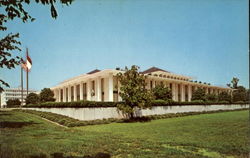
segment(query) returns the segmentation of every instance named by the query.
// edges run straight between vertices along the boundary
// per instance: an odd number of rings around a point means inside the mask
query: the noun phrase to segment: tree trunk
[[[134,112],[130,113],[130,119],[133,119],[134,117],[134,113],[132,113]]]

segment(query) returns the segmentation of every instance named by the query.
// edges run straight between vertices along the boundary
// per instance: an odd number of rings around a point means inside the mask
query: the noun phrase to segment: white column
[[[185,101],[185,85],[184,84],[180,84],[180,88],[181,96],[181,100],[182,102]]]
[[[205,93],[208,94],[208,87],[205,87]]]
[[[80,86],[80,100],[83,100],[83,83],[81,81]]]
[[[63,87],[63,102],[66,102],[66,89],[67,88]]]
[[[175,92],[176,96],[175,94],[175,100],[178,101],[179,101],[179,85],[178,87],[179,83],[176,83],[175,86]]]
[[[122,99],[119,93],[120,93],[120,91],[121,85],[119,81],[118,82],[118,101],[122,101]]]
[[[101,79],[99,76],[96,80],[96,101],[101,101]]]
[[[53,90],[55,100],[57,103],[57,95],[56,90]],[[21,101],[21,100],[20,99],[20,101]],[[21,104],[22,106],[22,103]]]
[[[152,88],[155,88],[156,84],[156,81],[154,80],[152,80]]]
[[[61,88],[59,88],[59,102],[61,102],[61,96],[62,98],[61,93]]]
[[[108,89],[109,95],[108,93],[109,99],[109,101],[113,101],[113,74],[111,74],[113,73],[109,74],[108,81],[109,84],[107,85],[109,86]]]
[[[176,84],[174,83],[172,83],[172,98],[175,102],[176,100]]]
[[[74,96],[74,101],[77,101],[77,85],[75,83],[74,88],[74,94],[73,92]]]
[[[58,90],[56,89],[52,92],[54,92],[54,97],[56,100],[57,103],[58,101]]]
[[[71,102],[71,86],[68,86],[68,102]]]
[[[188,101],[191,101],[192,95],[192,85],[188,85]]]
[[[87,87],[87,100],[90,101],[91,101],[91,82],[92,81],[88,80],[86,85]]]
[[[210,94],[213,94],[214,92],[213,88],[210,89]]]

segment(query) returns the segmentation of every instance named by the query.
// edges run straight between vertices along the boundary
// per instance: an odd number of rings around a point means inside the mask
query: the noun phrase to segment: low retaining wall
[[[36,111],[50,112],[67,116],[77,119],[82,120],[92,120],[108,118],[122,118],[124,117],[121,112],[118,111],[116,107],[105,107],[101,108],[101,107],[96,108],[92,107],[94,108],[21,108],[23,109],[38,110]],[[160,106],[155,106],[150,109],[136,110],[135,115],[137,116],[158,115],[170,113],[174,113],[193,112],[212,111],[221,110],[233,110],[238,109],[249,108],[249,105],[235,104],[231,104],[233,105],[188,105]]]

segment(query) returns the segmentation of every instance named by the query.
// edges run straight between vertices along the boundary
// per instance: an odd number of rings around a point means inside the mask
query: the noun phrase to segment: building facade
[[[51,88],[55,95],[56,102],[67,102],[83,100],[94,101],[109,101],[113,102],[122,101],[121,97],[119,96],[120,86],[119,82],[116,76],[118,72],[124,72],[120,70],[107,69],[102,71],[98,70],[95,70],[85,74],[66,80],[62,82],[56,86]],[[193,82],[193,78],[186,76],[173,73],[154,67],[146,70],[141,73],[147,76],[146,82],[147,84],[147,89],[152,89],[158,84],[163,84],[170,88],[172,92],[172,96],[174,101],[191,101],[192,95],[194,91],[198,88],[203,88],[207,94],[218,94],[224,91],[230,93],[232,92],[232,89],[223,87],[215,86],[208,84]]]
[[[11,88],[7,89],[3,89],[5,90],[1,93],[1,101],[0,99],[1,104],[1,108],[5,107],[7,105],[7,101],[11,99],[18,99],[20,100],[22,105],[26,104],[25,103],[25,98],[27,97],[27,93],[26,89],[23,89],[23,102],[22,99],[22,89],[20,88]],[[38,93],[38,92],[33,90],[29,90],[28,94],[29,93]]]

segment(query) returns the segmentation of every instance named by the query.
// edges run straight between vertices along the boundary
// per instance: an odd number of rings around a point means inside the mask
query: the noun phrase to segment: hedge
[[[119,104],[123,102],[105,102],[87,101],[76,101],[74,102],[48,102],[37,104],[29,104],[22,107],[30,108],[37,107],[35,108],[40,108],[44,107],[49,108],[72,108],[91,107],[116,107],[118,103]],[[205,102],[201,100],[198,100],[190,102],[177,102],[169,100],[170,101],[160,100],[155,100],[150,104],[153,106],[170,106],[189,105],[210,105],[214,104],[218,105],[225,104],[233,104],[226,101],[216,102]],[[250,104],[248,103],[242,102],[238,102],[234,104]]]
[[[16,109],[16,111],[19,111],[36,115],[49,120],[57,123],[64,126],[71,127],[84,126],[91,125],[106,124],[113,123],[132,122],[143,122],[153,120],[170,118],[187,116],[194,115],[205,114],[209,114],[213,113],[222,112],[237,111],[246,110],[246,109],[226,110],[209,111],[195,112],[174,113],[158,115],[153,115],[138,117],[131,119],[118,119],[114,118],[104,119],[100,120],[100,119],[88,121],[84,121],[76,119],[66,116],[49,112],[44,112],[32,110],[26,110]]]
[[[103,102],[87,101],[76,101],[72,102],[48,102],[37,104],[29,104],[22,107],[28,107],[26,108],[33,107],[46,107],[50,108],[57,107],[66,107],[70,108],[79,107],[116,107],[119,102]]]

